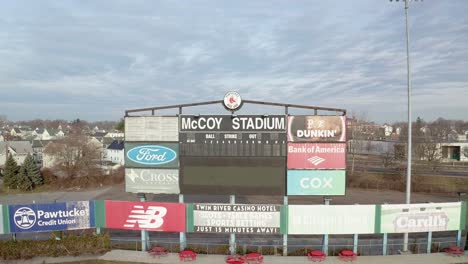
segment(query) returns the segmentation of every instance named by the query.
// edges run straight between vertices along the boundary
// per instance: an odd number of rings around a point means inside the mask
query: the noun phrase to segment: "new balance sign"
[[[108,200],[105,201],[106,211],[106,227],[115,229],[143,230],[173,232],[185,232],[185,204],[173,203],[136,202],[118,201],[112,201]]]
[[[287,165],[289,169],[346,169],[346,143],[288,143]]]

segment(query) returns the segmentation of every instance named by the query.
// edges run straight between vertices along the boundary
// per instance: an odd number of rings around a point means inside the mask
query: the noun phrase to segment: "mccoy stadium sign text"
[[[181,131],[282,131],[284,132],[286,128],[285,116],[228,116],[225,115],[221,116],[181,116]]]

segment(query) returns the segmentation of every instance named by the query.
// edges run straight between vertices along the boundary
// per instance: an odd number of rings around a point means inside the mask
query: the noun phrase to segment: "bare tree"
[[[365,125],[367,124],[367,116],[364,112],[360,114],[350,114],[351,118],[348,118],[347,136],[348,140],[347,152],[351,155],[352,164],[351,165],[351,175],[354,175],[356,155],[361,152],[364,147],[364,143],[367,138]]]
[[[47,145],[44,151],[44,153],[53,159],[53,168],[59,172],[64,176],[69,178],[94,176],[93,174],[98,173],[100,169],[99,165],[102,154],[102,149],[100,145],[93,142],[88,136],[77,133],[72,133],[66,137],[55,142]]]

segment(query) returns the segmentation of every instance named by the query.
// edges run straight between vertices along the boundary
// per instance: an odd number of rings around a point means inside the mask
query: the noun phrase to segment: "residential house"
[[[122,138],[123,140],[124,136],[124,133],[122,132],[116,131],[112,131],[114,132],[109,132],[104,136],[109,137],[116,138],[116,139],[118,138]]]
[[[41,128],[42,129],[36,128],[33,133],[33,135],[37,136],[34,138],[37,140],[48,140],[52,139],[52,135],[50,134],[49,133],[47,129]]]
[[[390,137],[393,131],[393,127],[391,125],[385,124],[381,127],[383,128],[385,137]]]
[[[48,150],[49,147],[53,148],[54,144],[61,144],[58,142],[52,142],[54,141],[44,144],[44,145],[42,157],[42,164],[44,168],[50,168],[54,167],[57,163],[58,161],[56,156]],[[95,162],[100,162],[103,158],[104,152],[102,148],[102,144],[96,139],[92,137],[88,137],[88,144],[89,144],[94,148],[101,153],[101,157],[100,158],[101,160]]]
[[[107,147],[106,154],[106,159],[114,164],[117,164],[124,165],[124,141],[122,140],[115,140]]]
[[[16,161],[18,165],[24,164],[23,163],[28,154],[33,156],[33,151],[31,143],[28,141],[6,141],[4,142],[0,142],[0,167],[3,167],[6,161],[8,155],[12,155],[12,156]]]
[[[42,129],[36,128],[33,133],[33,136],[34,134],[36,140],[50,140],[58,138],[61,138],[65,136],[65,134],[62,130],[56,129],[44,128]]]
[[[21,137],[23,133],[20,128],[16,127],[14,128],[12,128],[10,132],[10,135],[14,137]]]
[[[31,142],[34,155],[34,157],[38,166],[42,167],[43,159],[43,154],[44,148],[53,140],[32,140]]]

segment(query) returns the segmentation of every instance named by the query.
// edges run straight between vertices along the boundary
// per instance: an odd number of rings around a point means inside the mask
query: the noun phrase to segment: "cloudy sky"
[[[226,91],[236,90],[246,99],[341,108],[367,116],[380,123],[406,119],[406,59],[404,3],[386,0],[230,1],[84,1],[0,1],[0,115],[5,115],[11,120],[42,118],[57,119],[115,120],[123,116],[126,109],[214,100],[221,100]],[[468,4],[466,0],[426,0],[422,2],[410,2],[411,55],[413,66],[413,115],[429,120],[439,117],[468,120]]]

